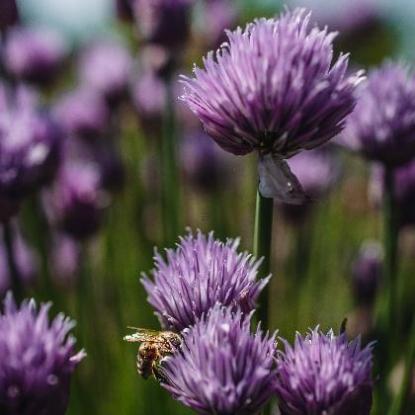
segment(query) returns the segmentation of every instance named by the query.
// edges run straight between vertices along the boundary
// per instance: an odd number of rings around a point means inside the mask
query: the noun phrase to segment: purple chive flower
[[[71,375],[76,367],[85,356],[83,351],[76,353],[75,348],[75,339],[69,334],[75,323],[61,313],[51,321],[48,317],[50,304],[41,304],[39,309],[33,300],[24,302],[18,307],[13,300],[12,295],[8,294],[4,303],[4,310],[0,317],[0,413],[5,414],[34,415],[63,415],[66,411],[69,398],[69,388]]]
[[[341,143],[355,151],[362,153],[367,158],[391,167],[401,165],[411,160],[415,155],[415,75],[399,64],[389,62],[369,74],[368,79],[357,91],[358,102],[355,110],[348,119],[347,126],[341,139]]]
[[[310,16],[305,9],[297,9],[292,12],[286,12],[278,19],[259,19],[242,29],[227,33],[228,41],[215,54],[210,52],[204,60],[204,69],[194,68],[194,78],[182,77],[185,88],[183,99],[201,121],[208,134],[225,150],[237,155],[243,155],[257,150],[261,157],[259,166],[260,180],[260,190],[263,196],[285,199],[295,203],[305,200],[301,187],[282,159],[289,157],[304,149],[311,149],[324,143],[340,132],[344,126],[345,118],[353,109],[355,104],[354,91],[361,78],[360,73],[347,77],[348,55],[341,55],[337,60],[333,60],[333,41],[335,34],[310,26]]]
[[[237,6],[233,0],[204,0],[200,26],[199,30],[204,37],[206,44],[210,47],[218,47],[225,39],[225,29],[232,29],[236,27],[238,16],[238,11]]]
[[[383,264],[383,253],[380,244],[372,241],[373,242],[365,242],[362,246],[356,259],[353,264],[352,271],[352,285],[355,297],[359,303],[370,304],[374,302],[378,287],[382,278]]]
[[[101,187],[101,178],[99,172],[99,167],[94,164],[75,160],[73,161],[67,161],[61,168],[57,179],[51,188],[44,195],[44,206],[47,214],[51,222],[76,239],[84,239],[89,237],[96,233],[99,228],[102,218],[103,211],[107,203],[106,196]]]
[[[127,21],[129,22],[133,20],[132,0],[115,0],[116,4],[116,12],[118,17],[122,20]]]
[[[193,0],[133,0],[133,9],[138,28],[140,34],[146,42],[160,45],[170,50],[180,49],[187,41],[190,31],[190,16]]]
[[[339,167],[338,160],[330,149],[317,149],[307,152],[303,152],[291,158],[288,163],[292,171],[299,180],[304,190],[311,199],[317,199],[323,196],[337,180],[339,175]]]
[[[53,239],[52,242],[50,258],[50,266],[54,279],[58,285],[65,286],[70,286],[75,281],[79,268],[81,252],[81,247],[78,241],[64,234],[56,234]]]
[[[394,177],[394,197],[397,208],[397,216],[399,227],[411,226],[415,225],[415,162],[412,161],[404,165],[395,168],[393,173]],[[376,206],[380,207],[382,204],[384,188],[384,168],[380,165],[376,165],[372,167],[372,171],[370,183],[370,196]]]
[[[38,258],[34,250],[27,244],[18,228],[16,228],[14,233],[13,246],[14,257],[19,276],[23,285],[30,285],[35,279],[39,270]],[[0,247],[0,294],[3,294],[10,288],[12,279],[9,272],[9,268],[6,249],[3,243]]]
[[[331,331],[324,335],[317,327],[304,337],[298,333],[293,347],[284,340],[285,350],[280,352],[277,361],[278,374],[276,388],[281,415],[323,414],[338,415],[369,415],[372,401],[372,380],[371,376],[372,364],[372,344],[362,348],[359,338],[349,342],[345,333],[337,336]]]
[[[184,340],[180,351],[165,360],[162,365],[162,373],[166,380],[163,385],[175,398],[201,415],[226,415],[230,414],[247,415],[256,415],[271,397],[274,391],[276,372],[274,367],[275,359],[275,341],[274,336],[264,335],[259,328],[254,334],[250,334],[250,324],[249,317],[239,312],[234,315],[230,309],[216,305],[210,312],[184,333]]]
[[[81,88],[67,93],[61,97],[59,101],[55,104],[54,113],[57,120],[66,132],[81,138],[92,139],[97,138],[103,134],[108,128],[110,114],[105,101],[99,93],[89,88]]]
[[[19,15],[16,0],[2,0],[0,3],[0,32],[15,24],[19,20]]]
[[[59,163],[62,137],[59,130],[46,113],[41,111],[37,108],[36,99],[28,89],[20,86],[14,95],[0,84],[0,205],[6,209],[0,215],[5,220],[4,212],[9,210],[7,206],[18,205],[21,198],[25,196],[30,192],[49,182],[53,177]]]
[[[212,232],[205,236],[199,230],[195,235],[189,231],[188,235],[181,238],[176,250],[166,249],[166,260],[157,251],[154,258],[156,267],[152,272],[153,280],[147,277],[143,278],[142,282],[147,293],[149,303],[154,307],[162,325],[167,328],[179,331],[190,326],[218,302],[233,309],[239,309],[247,313],[254,309],[256,301],[261,291],[267,283],[269,278],[256,281],[257,273],[260,262],[247,253],[237,253],[239,240],[228,239],[225,243],[215,239]]]
[[[181,145],[181,155],[183,170],[189,181],[197,188],[205,192],[211,192],[220,187],[226,185],[224,179],[230,175],[226,174],[230,168],[229,158],[227,153],[217,147],[203,131],[197,130],[184,136]]]
[[[101,145],[100,148],[96,148],[96,161],[99,166],[101,178],[100,182],[103,189],[109,192],[117,193],[123,189],[125,183],[126,175],[122,157],[119,150],[113,141],[108,140]]]
[[[160,129],[162,121],[163,113],[166,103],[166,85],[164,81],[152,71],[146,71],[138,78],[133,87],[133,93],[132,91],[134,105],[141,122],[143,128],[151,134]]]
[[[338,179],[340,175],[340,168],[339,161],[331,149],[325,148],[303,152],[291,158],[288,162],[289,167],[298,180],[309,199],[303,203],[296,206],[283,203],[281,205],[282,211],[286,219],[294,223],[301,223],[308,215],[313,204],[313,201],[320,199],[331,189]]]
[[[10,30],[3,53],[4,64],[7,71],[15,78],[37,83],[44,83],[49,81],[54,78],[61,66],[68,52],[68,48],[64,40],[55,32],[49,30],[37,28],[31,28],[17,27]]]
[[[330,29],[340,31],[341,35],[355,32],[370,26],[378,21],[381,16],[381,9],[377,0],[338,0],[335,2],[328,2],[324,0],[291,0],[286,3],[295,7],[305,7],[313,11],[313,15],[316,21],[323,25],[328,25]]]
[[[103,41],[92,44],[86,48],[80,57],[79,66],[79,76],[82,83],[89,88],[94,89],[105,97],[109,103],[118,102],[126,94],[130,80],[132,65],[132,59],[128,50],[121,44],[114,41]]]

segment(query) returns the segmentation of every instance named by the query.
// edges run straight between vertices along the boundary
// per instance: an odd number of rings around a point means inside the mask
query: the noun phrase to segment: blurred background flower
[[[42,28],[31,28],[17,27],[10,30],[7,34],[7,38],[3,52],[3,59],[4,65],[9,75],[17,80],[22,80],[37,83],[50,83],[56,76],[63,63],[68,51],[68,47],[63,37],[56,32]]]

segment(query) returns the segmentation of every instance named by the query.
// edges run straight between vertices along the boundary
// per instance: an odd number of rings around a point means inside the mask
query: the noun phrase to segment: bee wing
[[[160,333],[162,332],[153,330],[137,328],[129,327],[130,328],[136,330],[136,332],[130,335],[124,336],[124,340],[128,342],[147,342],[158,343],[162,344],[165,342],[163,340],[159,339]]]
[[[129,329],[134,330],[138,333],[144,334],[147,335],[152,335],[157,336],[161,334],[163,332],[161,331],[150,329],[142,328],[138,328],[130,326],[128,326]]]

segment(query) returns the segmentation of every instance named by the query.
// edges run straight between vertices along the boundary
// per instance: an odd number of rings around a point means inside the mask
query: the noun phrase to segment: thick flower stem
[[[180,199],[176,142],[177,138],[176,123],[174,107],[173,87],[172,82],[166,81],[166,101],[163,125],[161,156],[162,160],[161,184],[162,188],[162,220],[164,240],[167,245],[174,243],[179,232],[180,220],[179,218],[180,214],[179,204]]]
[[[14,243],[15,245],[13,228],[11,223],[8,221],[3,224],[3,234],[4,242],[6,253],[8,268],[11,281],[11,286],[14,296],[14,298],[18,301],[22,300],[23,296],[23,289],[22,285],[21,278],[15,256],[15,252]]]
[[[409,346],[407,353],[405,364],[405,370],[400,389],[393,403],[388,415],[404,415],[406,410],[407,410],[406,406],[408,402],[408,398],[410,394],[411,389],[413,380],[413,373],[415,362],[415,317],[412,323],[412,328],[410,333]]]
[[[398,323],[397,300],[398,289],[397,282],[398,252],[398,233],[399,235],[397,216],[397,207],[394,201],[394,171],[390,168],[385,168],[384,216],[384,251],[385,256],[384,279],[384,284],[386,301],[385,308],[386,313],[384,322],[389,336],[393,338],[393,333]]]
[[[273,214],[273,199],[263,197],[258,190],[257,194],[255,220],[254,240],[253,253],[258,258],[264,258],[260,268],[260,277],[267,277],[270,273],[271,249]],[[268,287],[266,287],[261,294],[259,305],[258,315],[264,330],[269,327],[269,292]]]

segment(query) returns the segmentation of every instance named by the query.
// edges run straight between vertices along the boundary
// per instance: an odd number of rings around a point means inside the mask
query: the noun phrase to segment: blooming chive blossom
[[[233,314],[230,309],[217,305],[184,334],[184,340],[180,351],[165,360],[162,364],[162,373],[166,380],[163,385],[175,398],[201,415],[226,415],[230,414],[247,415],[256,415],[272,396],[276,373],[274,366],[275,340],[273,336],[264,335],[259,328],[254,334],[250,334],[250,324],[249,317],[240,312]]]
[[[187,40],[190,30],[190,16],[193,0],[133,0],[133,9],[140,33],[146,42],[160,45],[170,50],[176,50],[183,46]]]
[[[116,0],[116,11],[117,17],[124,21],[128,21],[129,22],[133,19],[132,2],[129,0]]]
[[[415,225],[415,162],[412,161],[395,169],[393,173],[394,177],[394,201],[397,206],[397,217],[399,226],[403,227],[408,226]],[[385,180],[384,175],[384,168],[379,165],[374,165],[372,171],[370,185],[370,197],[376,206],[380,207],[383,200],[384,184]]]
[[[336,182],[340,174],[340,170],[339,161],[333,153],[332,149],[326,148],[320,148],[301,153],[291,158],[288,162],[289,167],[300,183],[309,200],[295,206],[284,203],[281,204],[282,212],[287,220],[294,224],[301,224],[308,216],[315,200],[322,198]]]
[[[368,79],[357,91],[358,103],[355,110],[348,119],[347,126],[341,139],[342,144],[361,153],[369,159],[380,162],[387,166],[394,167],[406,163],[415,156],[415,75],[406,68],[398,64],[392,63],[386,63],[380,68],[373,71],[369,74]]]
[[[123,45],[113,41],[106,41],[104,42],[95,43],[87,47],[81,57],[79,64],[79,76],[82,84],[89,88],[93,89],[100,93],[111,103],[118,102],[126,93],[130,79],[132,64],[132,60],[128,50]]]
[[[83,239],[92,236],[98,229],[102,219],[103,211],[106,205],[107,200],[101,186],[101,178],[99,172],[98,166],[92,163],[77,161],[67,161],[61,169],[53,187],[44,194],[44,206],[47,214],[51,222],[73,237],[79,239]]]
[[[0,31],[7,29],[7,27],[11,26],[17,22],[19,18],[18,8],[17,7],[16,0],[2,0],[0,3]]]
[[[154,308],[163,326],[167,328],[179,331],[190,326],[218,302],[233,309],[239,309],[247,313],[254,309],[256,301],[261,291],[267,283],[269,278],[256,281],[257,272],[260,262],[247,253],[237,253],[239,240],[228,239],[225,243],[215,239],[213,233],[204,236],[199,230],[195,236],[191,232],[186,236],[181,238],[176,250],[166,249],[166,261],[157,251],[155,257],[155,270],[152,271],[153,279],[146,277],[141,280],[148,295],[148,301]]]
[[[73,285],[79,273],[78,273],[80,264],[81,254],[81,246],[78,241],[64,234],[55,234],[52,241],[50,249],[49,264],[54,281],[59,285],[65,287]]]
[[[307,152],[303,152],[290,159],[288,163],[291,170],[299,180],[304,190],[311,199],[319,199],[334,184],[339,176],[339,167],[338,160],[330,149],[317,149]]]
[[[278,374],[276,388],[280,409],[282,415],[322,414],[339,415],[369,415],[372,401],[372,380],[371,376],[372,364],[372,345],[362,348],[359,338],[349,342],[345,333],[337,336],[331,331],[324,335],[317,327],[304,337],[297,333],[294,346],[290,345],[284,340],[285,350],[279,353],[277,361]]]
[[[68,48],[64,40],[55,32],[48,30],[36,28],[29,28],[17,27],[12,29],[8,35],[3,54],[4,64],[7,71],[16,78],[26,80],[33,82],[47,82],[55,76],[68,52]]]
[[[360,73],[347,77],[348,57],[343,55],[333,62],[332,44],[335,34],[309,26],[310,15],[303,9],[297,9],[292,12],[286,12],[278,19],[259,19],[242,29],[227,33],[229,40],[216,53],[210,52],[204,60],[204,69],[194,68],[194,78],[182,77],[186,89],[182,98],[201,121],[208,134],[224,149],[239,156],[258,150],[261,156],[260,178],[265,180],[260,192],[265,196],[277,198],[276,189],[268,190],[273,181],[281,182],[281,178],[291,180],[287,192],[293,192],[292,186],[299,187],[282,158],[290,157],[303,149],[311,149],[324,143],[340,132],[344,126],[345,118],[355,106],[354,90],[362,78]],[[280,182],[277,187],[283,187]]]
[[[216,47],[222,43],[225,39],[225,29],[236,28],[236,23],[238,19],[239,11],[237,6],[233,0],[205,0],[203,3],[203,9],[201,13],[201,20],[199,29],[204,38],[205,43],[210,47]]]
[[[221,187],[226,186],[227,171],[231,169],[227,153],[218,148],[203,131],[197,130],[185,135],[182,140],[180,149],[182,162],[181,164],[187,179],[198,189],[205,192],[212,192]]]
[[[91,89],[82,88],[67,93],[61,97],[55,105],[54,113],[57,120],[66,132],[72,135],[87,139],[96,138],[105,132],[109,124],[109,111],[105,101],[99,93]]]
[[[338,0],[335,2],[328,2],[324,0],[290,0],[285,3],[291,6],[297,6],[305,7],[313,11],[313,17],[321,24],[327,25],[332,29],[340,31],[341,35],[353,33],[372,26],[381,18],[381,8],[378,0]]]
[[[76,353],[75,348],[75,339],[69,334],[75,323],[60,313],[54,320],[50,321],[48,315],[50,304],[43,304],[38,308],[33,300],[23,302],[20,307],[16,305],[10,293],[4,303],[4,310],[0,317],[0,413],[5,414],[34,415],[62,415],[66,412],[69,396],[70,376],[85,355],[83,351]]]
[[[61,134],[48,115],[37,108],[36,99],[28,89],[20,87],[12,94],[0,85],[0,205],[19,203],[20,199],[51,180],[53,177],[59,162],[61,146]]]
[[[135,81],[132,92],[134,105],[143,127],[151,133],[160,128],[162,122],[163,112],[165,107],[167,91],[165,82],[155,73],[152,71],[146,71]]]
[[[365,242],[362,246],[356,259],[353,264],[352,273],[352,281],[354,293],[356,298],[359,303],[369,304],[373,304],[379,286],[381,281],[383,266],[383,254],[381,246],[375,242]]]

